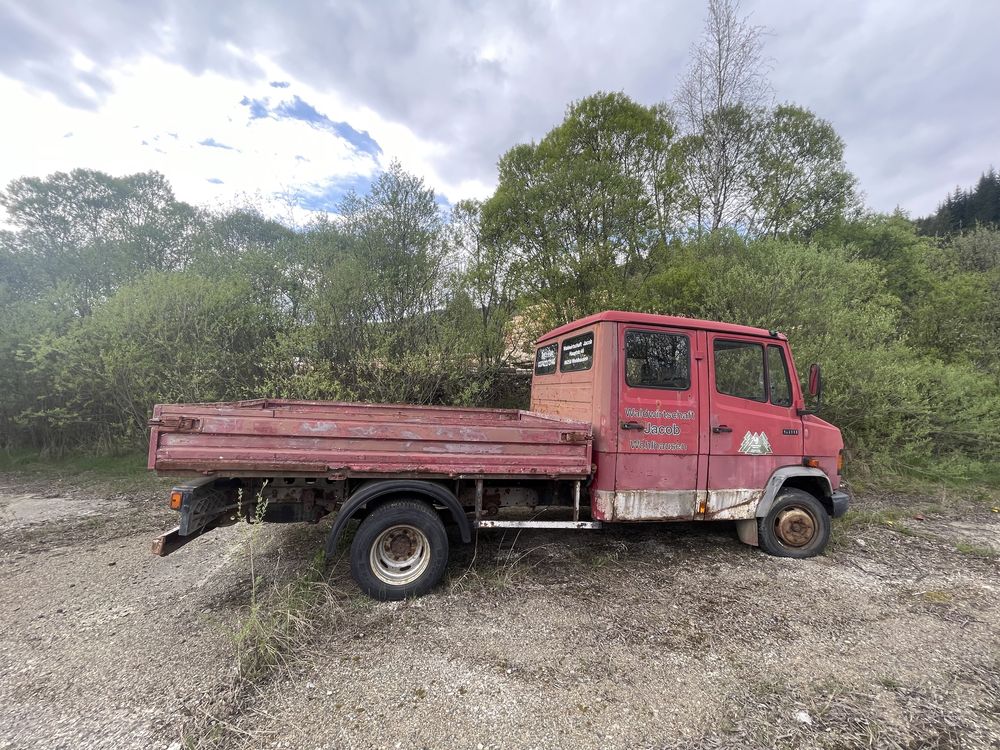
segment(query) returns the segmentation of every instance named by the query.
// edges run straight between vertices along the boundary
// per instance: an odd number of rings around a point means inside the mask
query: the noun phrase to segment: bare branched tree
[[[740,225],[744,219],[748,202],[746,187],[748,173],[752,168],[759,128],[758,117],[771,100],[772,93],[767,77],[768,63],[763,54],[763,39],[767,29],[751,24],[749,16],[741,15],[739,0],[709,0],[708,13],[702,38],[693,46],[691,64],[678,92],[676,105],[688,134],[689,167],[687,181],[699,227],[714,230],[724,225]]]
[[[692,59],[678,96],[678,109],[689,127],[697,130],[706,119],[730,107],[740,105],[751,109],[768,105],[772,92],[767,77],[769,64],[763,53],[763,39],[767,32],[767,28],[751,24],[749,16],[740,17],[740,0],[709,0],[708,13],[702,38],[691,50]]]

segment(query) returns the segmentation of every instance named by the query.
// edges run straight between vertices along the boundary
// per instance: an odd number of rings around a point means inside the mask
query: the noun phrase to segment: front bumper
[[[837,518],[841,517],[847,512],[851,499],[848,493],[841,490],[833,491],[831,498],[832,506],[832,517]]]

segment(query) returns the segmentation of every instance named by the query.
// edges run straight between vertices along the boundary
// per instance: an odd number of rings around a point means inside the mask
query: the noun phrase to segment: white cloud
[[[250,84],[209,71],[197,76],[180,66],[148,57],[108,74],[113,90],[94,111],[69,106],[47,93],[27,90],[20,82],[0,76],[0,99],[10,113],[0,145],[0,185],[22,176],[38,176],[83,167],[118,175],[156,169],[166,175],[180,199],[211,208],[249,200],[270,214],[296,222],[304,221],[310,212],[290,204],[296,195],[321,193],[333,182],[373,176],[392,159],[397,159],[450,200],[486,196],[492,187],[474,179],[450,183],[437,176],[433,162],[443,154],[444,146],[418,138],[405,126],[387,121],[369,108],[348,105],[333,92],[322,92],[298,82],[264,59],[254,60],[268,75]],[[329,130],[315,127],[300,119],[267,117],[252,119],[244,99],[269,99],[272,107],[297,95],[332,120],[347,123],[357,131],[368,131],[383,150],[377,157],[359,151]],[[84,55],[76,55],[73,62],[83,70],[92,64]],[[290,81],[288,88],[271,87],[270,81]]]
[[[646,104],[670,99],[701,26],[705,3],[581,0],[575,2],[519,0],[472,3],[463,1],[276,4],[267,0],[161,0],[145,4],[95,0],[83,11],[52,0],[0,1],[0,76],[0,102],[22,122],[7,118],[0,148],[0,179],[87,164],[101,168],[163,169],[187,200],[229,200],[240,191],[270,196],[308,185],[321,185],[348,161],[328,134],[310,134],[290,120],[251,140],[231,132],[246,124],[241,98],[297,94],[334,120],[369,132],[382,146],[381,162],[397,158],[450,199],[487,195],[496,178],[495,161],[514,144],[538,138],[559,122],[569,102],[599,90],[621,91]],[[883,0],[875,4],[864,0],[744,0],[744,8],[773,32],[766,40],[776,97],[811,109],[831,122],[847,142],[847,160],[876,210],[891,210],[897,203],[917,214],[926,213],[957,184],[970,185],[1000,152],[1000,68],[993,62],[1000,3],[980,0]],[[242,143],[240,154],[183,152],[180,142],[156,163],[124,132],[138,119],[145,135],[167,130],[151,119],[170,121],[191,143],[206,137]],[[287,161],[297,144],[310,149],[308,165]],[[288,90],[269,89],[268,79],[293,82]],[[57,143],[65,131],[74,129],[76,143]],[[214,188],[207,178],[227,180]],[[207,174],[208,165],[227,174]],[[28,95],[13,80],[31,87]]]

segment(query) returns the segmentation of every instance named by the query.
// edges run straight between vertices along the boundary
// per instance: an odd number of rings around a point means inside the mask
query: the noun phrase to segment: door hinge
[[[151,418],[148,422],[148,426],[160,427],[164,427],[181,431],[196,430],[199,426],[200,421],[198,418],[179,416],[168,416],[166,417],[157,417]]]

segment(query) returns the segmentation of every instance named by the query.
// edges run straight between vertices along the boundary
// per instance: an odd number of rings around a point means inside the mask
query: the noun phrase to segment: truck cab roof
[[[549,331],[537,339],[536,344],[540,344],[568,333],[601,322],[620,322],[644,325],[657,325],[693,329],[701,329],[719,332],[775,338],[786,340],[785,334],[749,326],[683,317],[613,310],[595,314],[578,319]]]

